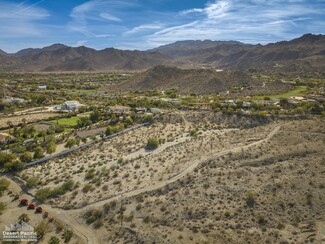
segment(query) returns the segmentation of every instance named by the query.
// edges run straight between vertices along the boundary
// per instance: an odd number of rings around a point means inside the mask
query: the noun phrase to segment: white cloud
[[[0,21],[1,23],[0,28],[1,38],[3,39],[14,38],[25,37],[42,36],[42,30],[40,26],[36,21],[46,19],[51,15],[44,9],[36,6],[45,0],[43,0],[31,5],[26,5],[26,1],[20,3],[0,2]]]
[[[180,40],[199,39],[230,40],[234,40],[254,42],[268,42],[281,39],[285,39],[293,35],[294,31],[301,22],[309,20],[310,15],[321,14],[322,10],[310,5],[307,0],[276,0],[272,1],[262,0],[249,0],[245,1],[235,0],[216,0],[209,3],[203,8],[197,8],[184,10],[178,13],[181,16],[186,16],[191,17],[192,21],[188,23],[169,27],[152,34],[147,37],[147,41],[159,45],[165,44]]]
[[[113,21],[117,22],[121,22],[122,20],[119,18],[111,14],[107,13],[101,13],[100,16],[101,17],[104,19]]]
[[[158,30],[163,28],[164,27],[160,24],[158,23],[154,23],[152,24],[148,24],[140,25],[131,29],[132,30],[129,30],[123,33],[125,35],[130,35],[135,34],[141,32],[153,30]]]
[[[68,28],[73,31],[79,32],[88,37],[96,37],[96,35],[99,35],[95,29],[96,23],[105,24],[103,23],[111,24],[115,23],[119,23],[123,21],[119,15],[124,14],[123,8],[127,8],[137,6],[136,4],[125,0],[112,0],[108,1],[100,0],[92,0],[74,7],[69,15],[72,19],[68,25]]]

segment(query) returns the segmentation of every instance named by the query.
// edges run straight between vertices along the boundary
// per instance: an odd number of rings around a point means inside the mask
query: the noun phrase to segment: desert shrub
[[[74,187],[74,185],[75,185],[73,180],[68,180],[68,181],[64,183],[60,186],[53,189],[47,188],[49,187],[43,188],[37,191],[35,197],[39,200],[44,201],[50,198],[53,198],[58,197],[65,194],[67,191],[71,191]]]
[[[52,236],[49,241],[48,243],[51,244],[59,244],[60,243],[60,239],[58,237],[54,236]]]
[[[245,200],[248,207],[254,207],[254,206],[256,203],[256,194],[253,192],[247,192],[246,195]]]
[[[63,238],[65,243],[68,243],[71,239],[73,236],[73,231],[69,229],[65,229],[63,233]]]
[[[36,186],[38,183],[38,179],[35,177],[30,177],[26,182],[27,184],[25,185],[29,188],[32,188]]]
[[[4,191],[7,189],[10,184],[11,183],[7,180],[3,178],[0,178],[0,196],[2,196]]]
[[[84,217],[86,218],[86,222],[87,224],[91,224],[95,222],[96,221],[100,220],[103,215],[103,212],[100,210],[90,210],[87,212],[86,213]],[[98,229],[100,227],[99,224],[101,223],[97,223],[98,227],[99,225]]]
[[[159,144],[159,140],[158,142],[157,138],[151,137],[153,138],[149,138],[148,140],[145,148],[148,150],[156,150],[154,149],[158,148]]]
[[[103,226],[103,221],[101,220],[97,220],[96,222],[95,220],[94,227],[94,228],[98,229]]]
[[[190,131],[190,136],[194,138],[195,138],[199,135],[198,134],[197,130],[193,129]]]
[[[42,240],[44,236],[47,229],[47,224],[44,220],[42,221],[36,226],[34,230],[37,234],[37,237],[38,241]]]
[[[86,193],[92,189],[92,186],[90,184],[86,184],[82,189],[82,192],[85,193]]]
[[[140,194],[141,195],[136,196],[136,201],[139,202],[144,202],[144,196]]]
[[[144,223],[149,223],[150,221],[150,220],[149,216],[146,216],[143,220]]]
[[[4,203],[0,202],[0,215],[4,212],[5,208],[6,207]]]
[[[90,170],[86,173],[85,178],[86,180],[90,180],[94,178],[96,176],[95,171],[95,169],[92,169]]]
[[[266,220],[264,216],[263,215],[259,215],[258,214],[257,219],[258,224],[262,225],[266,224],[267,221]]]
[[[29,216],[25,213],[24,213],[20,215],[18,219],[19,221],[23,221],[27,223],[27,221],[28,223],[30,219]]]
[[[47,187],[45,188],[40,189],[36,192],[35,197],[39,200],[44,201],[48,199],[49,197],[50,199],[51,193],[51,189]]]

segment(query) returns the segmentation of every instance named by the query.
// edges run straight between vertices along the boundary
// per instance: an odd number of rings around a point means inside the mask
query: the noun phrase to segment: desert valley
[[[246,44],[233,41],[181,41],[145,51],[128,51],[109,48],[100,51],[85,47],[73,47],[57,44],[43,48],[25,49],[16,53],[0,52],[0,150],[0,229],[22,222],[33,227],[37,237],[32,243],[215,243],[320,243],[325,242],[325,35],[307,34],[293,40],[261,45]]]

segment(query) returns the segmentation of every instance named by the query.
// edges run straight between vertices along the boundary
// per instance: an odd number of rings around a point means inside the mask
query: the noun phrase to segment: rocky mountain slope
[[[0,54],[0,66],[2,69],[18,71],[87,71],[110,70],[137,70],[146,69],[153,66],[169,62],[172,59],[168,57],[156,52],[127,51],[110,48],[98,51],[94,49],[88,48],[83,46],[79,47],[70,47],[60,44],[54,44],[54,45],[40,49],[25,49],[9,56]]]
[[[107,92],[125,92],[132,91],[163,90],[175,89],[182,94],[188,94],[192,93],[199,94],[220,93],[236,90],[241,93],[247,95],[258,94],[260,93],[267,94],[277,89],[278,92],[289,89],[290,85],[277,81],[273,81],[266,85],[262,82],[241,71],[225,71],[219,72],[212,69],[180,69],[175,67],[162,66],[158,66],[141,73],[137,74],[129,79],[120,83],[107,86]]]
[[[307,34],[299,38],[266,45],[249,45],[234,41],[183,41],[163,46],[147,51],[131,51],[109,48],[102,50],[97,50],[83,46],[79,47],[71,47],[60,44],[55,44],[51,46],[39,49],[24,49],[14,54],[10,54],[0,51],[0,70],[23,71],[93,71],[116,70],[141,70],[150,68],[159,65],[167,64],[179,67],[210,67],[216,69],[225,69],[246,70],[250,69],[286,72],[323,71],[325,67],[325,35],[319,35]]]

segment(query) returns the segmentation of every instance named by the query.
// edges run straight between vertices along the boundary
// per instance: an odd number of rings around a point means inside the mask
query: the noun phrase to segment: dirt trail
[[[102,207],[103,205],[112,201],[120,199],[122,195],[125,197],[130,197],[138,195],[147,192],[153,191],[164,187],[168,185],[177,181],[193,171],[197,167],[201,164],[215,158],[220,157],[227,154],[231,152],[234,153],[239,152],[244,149],[244,150],[250,148],[250,147],[259,145],[271,139],[279,130],[282,127],[280,126],[275,127],[266,138],[252,143],[245,146],[242,146],[223,151],[217,154],[207,157],[205,157],[199,160],[194,162],[182,171],[177,174],[173,177],[168,180],[163,181],[154,183],[146,187],[122,193],[118,195],[108,199],[95,202],[84,207],[74,210],[69,210],[72,212],[79,212],[87,208],[92,207],[96,208],[97,207]]]
[[[81,208],[72,210],[68,210],[54,209],[50,205],[42,204],[46,210],[50,213],[50,215],[67,225],[72,229],[74,233],[82,239],[84,243],[100,243],[97,236],[95,231],[89,226],[84,225],[78,221],[78,216],[85,210],[91,208],[98,208],[103,207],[104,204],[111,202],[115,200],[118,200],[122,197],[131,197],[147,192],[153,191],[164,187],[168,185],[177,181],[193,171],[197,167],[201,164],[210,160],[227,154],[231,152],[234,153],[239,152],[242,150],[249,149],[250,147],[259,145],[269,140],[280,130],[281,126],[279,125],[270,132],[266,138],[260,140],[247,145],[234,148],[223,151],[213,155],[205,157],[199,160],[194,162],[182,171],[175,175],[171,179],[155,183],[146,187],[138,189],[123,193],[105,200],[98,201]],[[18,186],[21,192],[22,188],[14,181],[8,178],[14,185],[14,188],[17,189]]]
[[[49,216],[63,223],[71,228],[75,235],[79,237],[81,241],[81,243],[89,243],[94,244],[98,243],[96,236],[96,235],[92,230],[92,229],[87,226],[85,226],[78,222],[77,217],[78,216],[73,216],[69,215],[68,211],[57,209],[52,208],[51,206],[46,204],[42,204],[43,209],[45,209],[45,211],[49,212]],[[25,192],[25,188],[24,190],[17,181],[12,178],[7,176],[3,176],[3,178],[6,178],[10,183],[9,189],[19,195],[23,194],[19,197],[28,199],[31,203],[34,199],[35,200],[31,195],[31,194]]]

